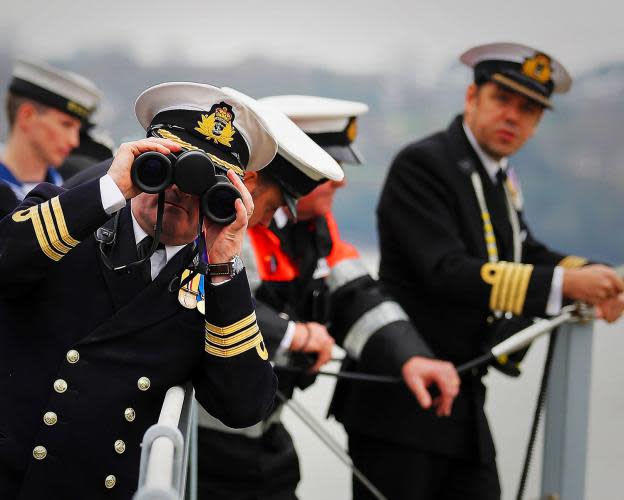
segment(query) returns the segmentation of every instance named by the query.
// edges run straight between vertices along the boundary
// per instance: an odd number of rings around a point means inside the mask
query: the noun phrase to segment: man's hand
[[[325,326],[315,322],[307,323],[296,323],[295,330],[290,348],[291,351],[296,351],[316,354],[316,361],[309,371],[316,372],[326,363],[331,359],[333,346],[335,342],[328,332]]]
[[[210,263],[222,263],[228,261],[241,252],[243,240],[249,219],[253,213],[254,207],[253,201],[251,195],[242,181],[233,171],[229,170],[227,174],[228,178],[241,194],[242,199],[236,199],[235,206],[236,214],[236,218],[230,225],[223,226],[204,220],[204,234]]]
[[[426,409],[430,408],[432,404],[436,407],[436,414],[439,416],[450,416],[453,402],[459,391],[460,379],[453,365],[449,362],[415,356],[406,361],[401,370],[402,376],[405,383],[415,396],[422,407]],[[440,391],[440,396],[433,402],[427,388],[432,383],[436,384]]]
[[[583,302],[592,305],[596,305],[616,296],[624,291],[624,281],[618,275],[614,269],[600,264],[595,264],[577,268],[564,270],[563,289],[563,294],[566,298]]]
[[[624,293],[620,293],[619,295],[595,305],[596,317],[603,319],[609,323],[614,322],[621,316],[624,311]]]
[[[141,140],[123,143],[119,148],[107,173],[108,173],[119,188],[126,200],[131,199],[142,192],[133,185],[130,173],[134,159],[142,153],[149,151],[155,151],[167,155],[173,152],[178,152],[181,148],[178,144],[170,140],[155,138],[147,138]]]

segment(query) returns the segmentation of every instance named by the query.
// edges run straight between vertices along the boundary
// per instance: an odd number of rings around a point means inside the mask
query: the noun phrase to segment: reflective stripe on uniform
[[[369,275],[368,271],[362,263],[360,259],[348,259],[337,263],[332,269],[331,273],[326,280],[326,283],[329,289],[332,293],[343,286],[359,278]]]
[[[240,435],[250,438],[259,438],[275,423],[280,422],[283,405],[278,406],[274,412],[269,417],[269,418],[249,427],[238,429],[228,427],[219,420],[207,412],[201,405],[197,405],[198,425],[204,428],[221,432]]]
[[[396,302],[390,301],[385,301],[368,311],[363,315],[352,325],[345,338],[343,345],[350,356],[358,360],[366,344],[372,335],[384,326],[397,321],[408,321],[409,319],[406,313]]]

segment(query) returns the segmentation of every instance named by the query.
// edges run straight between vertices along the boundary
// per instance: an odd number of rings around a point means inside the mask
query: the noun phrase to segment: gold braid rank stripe
[[[489,306],[491,310],[509,312],[518,315],[522,313],[531,276],[534,266],[527,264],[512,263],[501,261],[502,262],[484,264],[481,269],[481,277],[485,283],[492,285],[490,296]]]
[[[226,347],[234,345],[253,336],[259,332],[259,327],[256,322],[255,324],[239,333],[231,336],[225,337],[220,337],[206,333],[205,339],[213,344],[220,346]]]
[[[207,333],[209,332],[213,334],[224,336],[224,335],[228,335],[249,326],[256,321],[256,316],[255,311],[246,317],[228,326],[222,327],[217,326],[212,324],[207,321],[205,323],[205,329]]]
[[[44,202],[46,203],[41,204],[41,210],[45,224],[47,233],[50,241],[53,247],[63,255],[70,251],[71,248],[65,245],[58,236],[52,216],[51,210],[48,202]]]
[[[557,265],[566,269],[572,269],[581,267],[587,264],[588,260],[586,258],[578,256],[571,255],[563,258]]]
[[[260,354],[260,350],[257,348],[261,348],[263,343],[263,336],[259,333],[251,339],[233,348],[221,348],[213,346],[207,342],[205,345],[205,351],[210,354],[223,358],[234,357],[255,347],[259,354],[263,359],[267,359]]]
[[[16,212],[12,215],[12,219],[16,222],[24,222],[30,220],[33,226],[38,243],[43,253],[52,260],[59,261],[64,255],[56,252],[51,246],[46,237],[39,213],[39,206],[35,205],[27,209]]]
[[[74,247],[80,242],[70,236],[65,221],[62,209],[59,201],[58,196],[48,201],[17,212],[13,214],[12,219],[16,222],[22,222],[30,220],[32,222],[37,240],[41,249],[46,256],[54,261],[58,261]],[[44,225],[39,211],[40,209],[43,219]]]
[[[240,176],[244,176],[244,170],[238,166],[230,163],[212,154],[207,152],[200,148],[188,142],[183,140],[168,130],[166,129],[158,129],[157,133],[162,137],[171,140],[175,142],[185,149],[195,151],[200,151],[208,155],[213,162],[227,169],[233,170]]]
[[[56,196],[50,200],[50,201],[59,230],[61,238],[66,245],[72,248],[79,244],[79,241],[75,239],[70,235],[67,227],[64,216],[58,196]]]

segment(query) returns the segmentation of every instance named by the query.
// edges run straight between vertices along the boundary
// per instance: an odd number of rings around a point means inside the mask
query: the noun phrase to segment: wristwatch
[[[212,263],[208,264],[207,269],[207,276],[211,277],[224,276],[232,278],[238,274],[243,270],[244,266],[242,259],[239,255],[234,255],[230,261],[222,263]]]

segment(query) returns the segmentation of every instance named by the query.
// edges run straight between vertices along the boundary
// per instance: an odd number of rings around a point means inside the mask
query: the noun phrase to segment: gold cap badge
[[[525,60],[522,66],[522,73],[527,76],[545,85],[551,78],[552,71],[550,58],[544,54],[538,53],[534,56]]]

